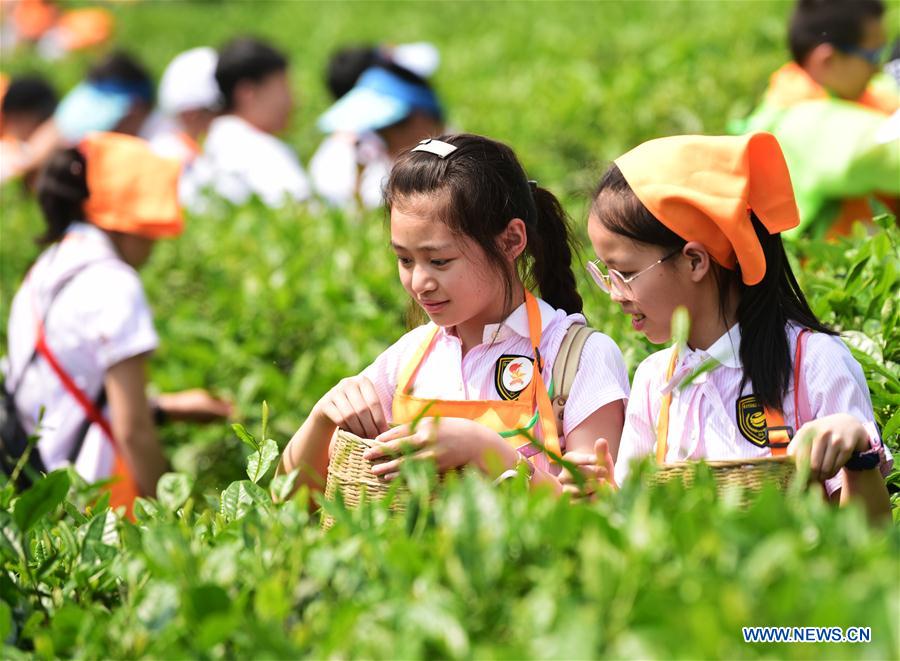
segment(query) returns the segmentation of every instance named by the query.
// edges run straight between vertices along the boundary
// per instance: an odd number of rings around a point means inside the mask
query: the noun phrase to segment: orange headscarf
[[[93,133],[82,141],[79,148],[86,161],[86,178],[89,195],[84,204],[85,219],[101,228],[155,239],[179,235],[183,228],[182,210],[178,200],[178,183],[181,167],[180,162],[155,155],[143,139],[116,133]]]
[[[758,284],[765,274],[766,266],[763,252],[750,220],[751,208],[770,234],[778,233],[797,226],[799,217],[788,170],[780,146],[773,135],[763,132],[741,136],[676,136],[647,141],[614,161],[637,197],[660,222],[687,241],[697,241],[703,244],[717,263],[732,270],[740,263],[743,282],[749,285]]]

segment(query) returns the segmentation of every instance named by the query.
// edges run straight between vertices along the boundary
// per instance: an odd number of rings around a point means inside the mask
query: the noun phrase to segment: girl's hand
[[[833,414],[805,424],[797,432],[787,448],[788,454],[794,455],[798,463],[809,463],[811,476],[820,481],[824,481],[834,476],[846,463],[854,452],[863,452],[870,449],[870,442],[867,432],[859,420],[849,414]]]
[[[559,480],[563,487],[563,492],[579,498],[589,498],[593,497],[601,483],[606,482],[615,487],[614,474],[614,465],[607,440],[600,438],[595,442],[594,453],[580,452],[567,452],[561,457],[565,460],[576,465],[584,480],[583,486],[579,487],[572,474],[565,467],[560,473]]]
[[[323,396],[313,408],[312,415],[317,415],[325,418],[338,427],[346,430],[363,438],[374,439],[389,428],[385,418],[381,404],[372,382],[364,376],[356,376],[343,379]]]
[[[373,467],[373,473],[387,480],[397,477],[402,463],[407,459],[418,460],[432,459],[441,473],[475,462],[484,470],[483,461],[487,449],[505,444],[496,433],[475,421],[459,418],[422,418],[414,430],[407,424],[396,427],[378,436],[375,441],[379,444],[365,451],[364,457],[371,462],[389,458]],[[398,456],[405,452],[412,452],[406,456]]]

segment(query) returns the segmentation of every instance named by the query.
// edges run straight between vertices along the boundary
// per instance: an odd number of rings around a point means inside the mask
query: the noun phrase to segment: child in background
[[[14,164],[8,163],[3,164],[3,180],[38,171],[57,149],[72,147],[91,132],[114,132],[143,137],[153,128],[152,114],[154,99],[154,83],[140,63],[126,52],[113,52],[91,66],[85,79],[63,97],[52,116],[33,132],[22,152],[22,158]]]
[[[39,431],[38,454],[40,470],[52,470],[71,463],[90,482],[115,475],[121,479],[113,492],[113,505],[129,505],[136,494],[154,495],[158,478],[167,468],[154,430],[154,409],[145,396],[147,356],[159,345],[151,314],[136,270],[149,259],[155,240],[179,235],[183,225],[177,198],[179,163],[158,157],[139,138],[111,133],[92,133],[76,148],[56,152],[41,174],[36,193],[48,227],[39,241],[45,248],[13,299],[8,328],[9,348],[5,384],[25,433]],[[155,415],[187,420],[211,420],[229,415],[230,406],[199,389],[159,396]]]
[[[617,159],[600,181],[590,214],[588,231],[599,261],[587,265],[597,284],[632,317],[633,327],[657,344],[672,340],[671,317],[678,306],[686,308],[692,321],[686,347],[669,348],[649,356],[636,370],[615,471],[616,480],[623,481],[633,460],[655,452],[659,463],[697,459],[726,460],[788,453],[810,463],[813,476],[824,483],[829,498],[842,502],[861,500],[872,517],[889,516],[889,502],[883,476],[893,461],[880,439],[862,370],[835,332],[817,321],[795,279],[779,234],[800,223],[787,168],[777,140],[769,133],[737,137],[678,136],[649,141]],[[785,426],[798,431],[792,442]],[[807,431],[812,444],[799,443]]]
[[[383,204],[383,189],[393,162],[399,154],[411,148],[422,139],[442,133],[444,111],[433,89],[426,79],[391,61],[383,61],[363,72],[351,90],[341,97],[318,121],[319,130],[330,135],[315,154],[310,164],[319,193],[333,205],[350,206],[358,203],[365,208],[377,208]]]
[[[39,127],[52,116],[57,104],[57,96],[52,86],[39,76],[22,76],[9,81],[5,89],[0,90],[0,182],[21,171],[23,164],[29,162],[31,156],[29,141]],[[27,189],[32,189],[36,173],[32,172],[23,179]]]
[[[26,142],[34,133],[40,125],[52,116],[58,101],[57,94],[51,85],[41,76],[19,76],[10,81],[0,100],[0,139],[21,143]]]
[[[205,188],[238,205],[256,194],[268,207],[278,207],[290,201],[304,201],[310,196],[310,184],[296,154],[274,135],[287,129],[294,105],[287,74],[288,61],[282,53],[262,41],[247,37],[234,39],[220,51],[215,76],[223,97],[225,114],[213,120],[204,145],[202,158],[197,160],[190,175],[197,190]],[[196,206],[192,198],[189,203]]]
[[[768,131],[774,134],[783,148],[794,185],[801,221],[796,231],[812,237],[848,234],[854,221],[871,219],[875,213],[887,210],[897,213],[900,194],[900,137],[883,140],[879,129],[898,108],[898,86],[886,74],[875,78],[887,46],[882,18],[885,6],[881,0],[798,0],[789,28],[789,43],[794,60],[773,74],[762,104],[738,129],[742,132]]]
[[[162,156],[176,159],[185,163],[192,161],[200,154],[200,141],[206,134],[221,105],[221,95],[215,76],[218,55],[213,48],[199,47],[181,53],[172,60],[163,73],[158,90],[159,108],[166,120],[148,140],[154,151]]]
[[[407,442],[417,448],[414,458],[434,458],[441,472],[470,464],[493,475],[520,465],[538,482],[574,489],[570,474],[560,475],[527,437],[534,434],[544,446],[571,459],[590,457],[583,469],[592,484],[603,476],[592,457],[616,452],[628,391],[627,375],[620,351],[607,336],[594,332],[588,340],[558,428],[551,407],[547,385],[560,344],[572,324],[585,324],[571,267],[570,236],[565,215],[554,195],[530,181],[509,147],[475,135],[455,135],[426,140],[397,159],[386,188],[386,201],[390,214],[391,244],[397,256],[400,280],[409,295],[432,320],[406,334],[357,376],[344,379],[320,399],[284,451],[279,469],[283,473],[299,469],[297,483],[320,489],[327,471],[329,442],[338,427],[379,442],[366,453],[370,460],[396,455]],[[389,480],[397,475],[402,457],[376,465],[374,473]],[[429,406],[415,430],[410,425]],[[531,288],[539,289],[543,301],[532,294]]]
[[[334,206],[376,208],[383,204],[383,187],[388,177],[392,161],[385,140],[374,130],[353,130],[339,128],[330,132],[317,149],[309,164],[314,189],[325,201]],[[365,72],[374,67],[383,67],[406,70],[424,82],[434,73],[440,62],[439,53],[433,45],[425,42],[389,46],[346,47],[334,54],[329,61],[326,79],[329,90],[336,101],[350,93]],[[424,132],[413,137],[410,146],[427,136]],[[437,127],[430,127],[427,134],[435,135],[442,131]],[[369,113],[374,117],[379,111],[373,108]],[[377,97],[368,101],[374,105],[378,103]]]

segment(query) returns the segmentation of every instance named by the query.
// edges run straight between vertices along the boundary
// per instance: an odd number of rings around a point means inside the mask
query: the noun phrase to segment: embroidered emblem
[[[503,400],[514,400],[518,398],[520,392],[526,388],[532,381],[534,370],[534,364],[532,359],[524,356],[510,355],[503,355],[497,361],[495,369],[495,386],[498,393]]]
[[[768,446],[766,430],[766,421],[764,408],[755,396],[751,394],[738,399],[736,403],[738,427],[745,438],[758,447],[764,447]]]

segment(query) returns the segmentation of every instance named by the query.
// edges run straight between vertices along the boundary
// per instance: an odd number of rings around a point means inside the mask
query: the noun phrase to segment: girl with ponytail
[[[153,404],[146,397],[146,361],[158,344],[152,316],[137,270],[147,261],[156,241],[181,234],[183,222],[177,194],[180,164],[156,156],[142,139],[117,133],[93,133],[75,148],[58,151],[48,160],[37,182],[37,196],[47,227],[37,241],[44,249],[13,298],[8,327],[8,365],[2,384],[7,423],[3,430],[3,470],[13,466],[24,448],[21,436],[35,434],[40,438],[29,459],[34,475],[71,464],[88,481],[111,479],[111,504],[130,508],[136,495],[153,495],[166,463],[153,423],[163,417],[186,420],[212,420],[229,414],[230,405],[199,389],[160,395]]]
[[[527,471],[533,481],[549,483],[557,490],[574,490],[570,474],[561,475],[556,461],[562,454],[590,479],[603,470],[592,462],[596,452],[617,451],[629,385],[621,353],[607,336],[593,332],[586,344],[559,426],[550,404],[552,366],[561,344],[572,324],[585,324],[571,266],[571,237],[564,211],[552,193],[530,181],[510,147],[476,135],[453,135],[424,141],[398,159],[386,184],[385,199],[390,218],[391,246],[397,257],[400,280],[412,299],[431,320],[406,334],[357,376],[345,379],[323,396],[283,453],[280,469],[284,473],[300,467],[298,482],[321,488],[320,478],[327,470],[329,440],[338,427],[379,442],[366,455],[372,460],[397,455],[403,445],[415,448],[412,458],[434,458],[440,472],[470,464],[495,477],[516,469]],[[388,480],[397,475],[403,457],[377,464],[372,472]]]
[[[615,470],[616,480],[623,480],[633,460],[654,453],[660,463],[690,459],[725,460],[791,453],[807,463],[833,501],[862,500],[872,517],[889,516],[889,501],[882,474],[888,471],[893,460],[880,439],[862,370],[835,332],[821,323],[811,310],[793,274],[779,234],[800,223],[791,183],[780,147],[772,134],[759,133],[740,137],[679,136],[649,141],[617,159],[601,179],[594,197],[588,231],[598,259],[587,266],[597,284],[631,316],[633,327],[657,344],[672,341],[671,321],[676,308],[685,307],[691,320],[686,346],[673,346],[650,356],[636,370]]]

